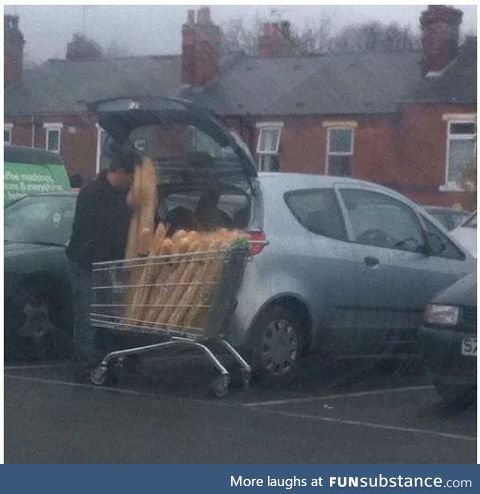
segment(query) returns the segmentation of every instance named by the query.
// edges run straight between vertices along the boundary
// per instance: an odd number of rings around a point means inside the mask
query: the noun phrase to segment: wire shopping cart
[[[174,346],[193,347],[202,351],[220,373],[211,385],[216,396],[221,397],[228,393],[230,382],[230,374],[211,347],[218,347],[230,353],[239,364],[243,385],[248,388],[250,380],[251,368],[238,352],[223,338],[236,305],[236,299],[249,253],[248,248],[241,246],[221,250],[138,258],[93,264],[93,301],[89,323],[100,329],[112,331],[119,334],[161,336],[161,342],[109,352],[91,374],[91,382],[96,385],[105,385],[116,366],[121,367],[129,356],[143,354]]]

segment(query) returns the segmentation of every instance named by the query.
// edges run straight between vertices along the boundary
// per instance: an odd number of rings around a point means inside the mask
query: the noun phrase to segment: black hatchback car
[[[64,352],[63,346],[69,345],[73,321],[72,310],[72,299],[68,263],[65,250],[71,234],[77,194],[69,191],[30,195],[8,205],[4,212],[4,304],[5,310],[4,329],[5,359],[9,361],[19,359],[48,359],[53,358]],[[61,332],[52,330],[60,328]]]
[[[424,324],[420,332],[423,344],[426,370],[433,378],[436,390],[445,402],[465,403],[473,400],[476,392],[477,334],[476,272],[461,279],[435,297],[425,310],[424,319]]]

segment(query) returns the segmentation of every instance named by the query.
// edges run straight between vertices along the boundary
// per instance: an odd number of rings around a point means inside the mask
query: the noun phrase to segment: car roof
[[[326,175],[296,173],[274,172],[261,172],[257,175],[263,180],[275,180],[279,182],[288,183],[297,186],[302,185],[308,185],[312,184],[317,185],[332,185],[338,183],[367,184],[370,185],[377,185],[372,183],[356,179],[346,177]]]
[[[37,165],[46,164],[63,164],[59,154],[40,148],[35,148],[24,146],[12,145],[8,144],[4,146],[4,160],[7,162],[13,162],[33,164]]]
[[[430,212],[446,212],[456,214],[470,214],[469,212],[462,209],[445,207],[441,206],[424,205],[423,208]]]
[[[78,195],[78,191],[68,190],[64,191],[53,191],[49,192],[35,193],[29,194],[18,199],[20,200],[29,197],[43,197],[48,196],[46,197],[55,196],[62,196],[75,197]]]

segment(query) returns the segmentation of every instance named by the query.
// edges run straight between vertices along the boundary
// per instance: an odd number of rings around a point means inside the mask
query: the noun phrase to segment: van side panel
[[[14,201],[27,195],[35,193],[70,190],[70,184],[67,172],[63,165],[55,164],[33,164],[17,162],[11,162],[5,161],[4,166],[4,202],[5,206]]]

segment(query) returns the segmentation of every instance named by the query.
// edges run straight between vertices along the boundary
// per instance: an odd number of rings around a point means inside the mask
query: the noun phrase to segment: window
[[[61,131],[63,124],[55,123],[47,123],[43,125],[46,130],[46,149],[53,152],[59,153],[61,144]]]
[[[459,121],[448,121],[448,128],[447,163],[446,182],[448,187],[458,189],[463,189],[466,178],[466,172],[469,167],[473,165],[475,161],[476,143],[476,123],[471,121]]]
[[[338,176],[352,176],[353,146],[354,130],[353,128],[331,127],[328,130],[327,155],[327,174]]]
[[[7,122],[4,126],[4,144],[11,144],[12,142],[12,136],[13,124],[8,124]]]
[[[333,190],[331,189],[319,189],[315,190],[309,190],[292,192],[287,194],[285,198],[287,205],[301,225],[316,234],[340,240],[346,240],[346,234],[342,215]]]
[[[279,150],[281,135],[282,123],[258,123],[259,130],[257,146],[257,153],[259,156],[258,166],[260,171],[279,171]]]
[[[477,214],[475,213],[467,220],[466,220],[462,227],[467,228],[477,228]]]
[[[65,246],[71,236],[75,205],[75,198],[70,196],[28,196],[6,208],[4,216],[4,237],[9,241],[23,243],[38,243],[47,242]]]
[[[407,206],[393,198],[379,193],[363,190],[345,189],[341,191],[341,195],[347,209],[352,229],[353,241],[363,244],[409,251],[414,252],[421,251],[425,245],[421,227],[414,211]]]
[[[106,132],[96,123],[97,129],[97,144],[96,167],[96,172],[97,174],[102,170],[108,167],[108,161],[105,157],[103,151],[105,148],[107,136]]]
[[[425,226],[426,233],[428,238],[428,242],[433,256],[459,260],[464,259],[464,256],[450,240],[436,227],[429,220],[422,216],[422,220]]]

